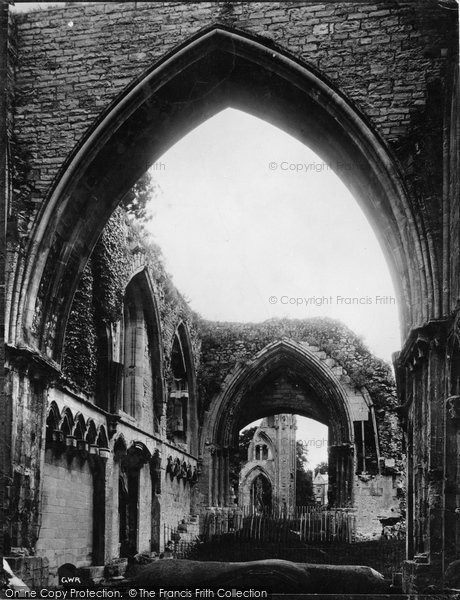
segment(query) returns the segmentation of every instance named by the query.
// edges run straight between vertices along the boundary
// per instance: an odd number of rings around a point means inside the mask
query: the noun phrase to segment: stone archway
[[[63,169],[42,210],[25,258],[24,276],[17,281],[10,321],[9,338],[12,343],[37,347],[59,363],[66,321],[78,279],[104,225],[120,199],[154,160],[172,144],[197,125],[226,107],[232,106],[256,115],[278,126],[307,144],[331,164],[342,164],[352,159],[357,168],[340,174],[363,207],[374,226],[393,272],[402,310],[402,322],[405,330],[412,324],[435,315],[437,308],[436,282],[432,278],[431,257],[419,234],[397,165],[379,137],[343,95],[307,66],[247,35],[218,26],[202,32],[150,70],[121,97],[81,142]],[[203,71],[209,74],[197,93],[195,82]],[[421,298],[430,298],[428,303],[421,302]]]
[[[240,485],[241,489],[238,490],[239,500],[239,505],[243,507],[249,507],[257,512],[269,512],[274,505],[273,488],[273,474],[268,473],[266,469],[260,465],[256,465],[243,475]],[[261,493],[262,506],[258,507],[256,501],[259,497]]]
[[[115,442],[114,451],[117,461],[117,468],[115,472],[117,483],[118,538],[120,551],[120,557],[133,557],[139,550],[140,509],[141,481],[141,471],[150,461],[152,455],[142,442],[134,442],[127,449],[124,438],[121,434]]]
[[[251,483],[250,492],[250,503],[256,513],[262,514],[270,512],[273,504],[272,499],[272,485],[270,480],[264,473],[260,472],[254,478]]]
[[[329,426],[330,504],[344,506],[352,504],[355,463],[353,416],[357,401],[367,408],[364,396],[360,399],[346,381],[346,376],[342,382],[324,362],[324,357],[320,358],[304,344],[286,339],[271,344],[258,353],[250,363],[237,367],[222,391],[214,398],[202,432],[200,448],[209,477],[204,479],[203,493],[208,499],[208,506],[231,506],[229,482],[229,454],[238,447],[238,432],[245,424],[264,416],[291,412],[312,418]],[[269,388],[276,382],[284,381],[283,378],[290,379],[294,384],[287,394],[270,395]],[[290,393],[296,387],[297,393]]]

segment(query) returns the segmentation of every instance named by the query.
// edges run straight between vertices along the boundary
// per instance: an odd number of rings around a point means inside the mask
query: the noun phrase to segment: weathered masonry
[[[238,506],[248,507],[257,514],[262,514],[274,509],[285,514],[292,514],[296,503],[296,416],[291,414],[285,415],[272,415],[263,419],[256,430],[248,448],[248,460],[243,466],[239,475],[238,498]]]
[[[228,475],[232,453],[238,450],[238,430],[257,418],[289,412],[311,418],[328,426],[328,471],[329,481],[328,502],[329,506],[350,509],[356,514],[358,534],[368,537],[381,532],[378,516],[397,516],[400,508],[400,486],[404,480],[402,434],[398,425],[396,392],[388,365],[370,354],[356,335],[339,323],[330,319],[286,320],[273,319],[260,324],[243,324],[202,322],[200,327],[201,353],[198,380],[204,413],[200,453],[204,465],[198,486],[206,505],[224,509],[233,506],[233,496]],[[282,475],[275,484],[274,473],[266,473],[279,503],[293,510],[296,495]],[[277,423],[278,452],[292,444],[295,436],[289,436],[290,424],[289,420],[283,433],[283,423]],[[267,446],[267,452],[275,454],[272,440]],[[282,468],[289,472],[289,460]],[[242,504],[246,506],[248,498],[241,497]]]
[[[105,473],[105,481],[115,481],[123,511],[113,511],[108,497],[103,520],[110,537],[82,558],[93,532],[82,530],[74,550],[80,560],[97,561],[128,552],[133,543],[133,523],[143,522],[151,540],[158,539],[160,486],[182,486],[180,506],[190,508],[210,476],[205,457],[199,457],[209,423],[196,380],[200,351],[192,313],[174,301],[162,275],[157,279],[146,265],[135,268],[136,243],[132,244],[132,266],[120,275],[116,311],[98,321],[97,356],[107,367],[97,389],[78,392],[63,385],[69,374],[65,344],[72,332],[72,306],[91,292],[97,265],[92,253],[117,204],[150,164],[188,131],[230,105],[275,124],[309,146],[337,170],[371,221],[391,268],[401,308],[403,350],[395,358],[399,402],[406,429],[408,533],[405,590],[418,591],[432,584],[442,586],[447,566],[460,557],[459,429],[460,425],[459,268],[459,198],[457,8],[452,0],[385,2],[88,3],[11,16],[0,38],[8,38],[8,111],[4,122],[8,135],[8,183],[6,197],[9,235],[5,318],[7,363],[2,461],[14,525],[10,521],[8,543],[40,551],[40,536],[51,536],[57,507],[41,502],[43,487],[68,476],[69,489],[77,489],[66,470],[69,459],[79,471],[80,488],[100,499],[93,473]],[[137,514],[135,498],[144,493],[151,511]],[[217,420],[230,440],[234,425]],[[346,430],[337,426],[337,439],[346,441]],[[211,488],[221,494],[225,484],[216,480]],[[79,508],[88,520],[94,505]],[[329,407],[340,406],[331,390]],[[150,371],[138,367],[142,356]],[[137,426],[145,415],[147,430]],[[89,457],[82,464],[77,452]]]

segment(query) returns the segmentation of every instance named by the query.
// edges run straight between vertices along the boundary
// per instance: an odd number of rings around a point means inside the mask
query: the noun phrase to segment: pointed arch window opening
[[[257,444],[255,450],[255,455],[256,453],[255,459],[258,460],[268,460],[269,458],[269,453],[268,446],[265,444]]]
[[[139,335],[138,320],[138,312],[135,305],[130,300],[128,293],[125,302],[123,319],[124,325],[124,346],[123,351],[124,373],[122,400],[122,410],[127,414],[136,418],[136,372],[139,368],[138,361],[137,350],[139,346]]]
[[[188,428],[189,394],[188,373],[182,344],[179,335],[175,334],[171,358],[171,364],[172,378],[168,402],[167,427],[167,435],[170,440],[183,443],[187,443]]]
[[[260,473],[253,481],[251,487],[250,496],[251,505],[256,513],[262,514],[268,512],[272,509],[273,502],[272,493],[272,485],[269,479],[264,474]]]

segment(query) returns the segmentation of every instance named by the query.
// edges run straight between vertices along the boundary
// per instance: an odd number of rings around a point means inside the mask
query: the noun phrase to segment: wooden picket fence
[[[299,519],[299,535],[300,541],[310,542],[325,541],[337,541],[351,543],[355,542],[356,524],[356,518],[354,514],[349,512],[336,510],[337,511],[322,511],[318,513],[310,512],[301,515]]]
[[[202,517],[202,540],[210,541],[217,536],[224,536],[242,540],[256,540],[262,542],[268,542],[287,543],[295,541],[308,542],[340,542],[351,543],[355,542],[356,524],[356,519],[353,513],[345,509],[322,510],[316,509],[300,510],[307,507],[297,507],[300,509],[289,514],[271,511],[264,514],[258,514],[250,509],[238,509],[205,513]]]

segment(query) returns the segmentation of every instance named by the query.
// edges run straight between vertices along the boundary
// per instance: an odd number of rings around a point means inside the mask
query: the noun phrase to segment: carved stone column
[[[223,449],[219,449],[218,452],[218,504],[221,508],[225,505],[225,501],[224,482],[225,482],[224,475],[225,475],[224,470],[224,462]]]
[[[159,450],[156,449],[149,463],[152,489],[151,518],[151,551],[160,551],[161,520],[159,496],[161,493],[161,458]]]
[[[10,397],[12,405],[16,407],[13,413],[11,424],[11,433],[15,443],[11,451],[10,476],[6,483],[10,487],[7,528],[6,551],[12,546],[26,547],[33,554],[38,537],[40,520],[45,442],[46,420],[49,388],[53,381],[59,377],[60,373],[56,365],[39,354],[28,349],[7,347],[6,377],[7,381],[6,392]],[[28,427],[22,426],[28,423]]]
[[[403,349],[396,359],[395,364],[397,375],[398,391],[401,401],[401,412],[407,446],[407,555],[403,568],[403,579],[404,591],[408,593],[424,592],[431,585],[442,586],[446,528],[444,515],[445,495],[444,479],[446,448],[450,443],[446,438],[446,409],[445,400],[447,361],[446,345],[449,323],[445,321],[437,321],[412,332]]]
[[[212,471],[211,478],[212,476],[211,493],[211,506],[218,506],[218,501],[219,475],[218,471],[219,467],[219,459],[218,452],[217,448],[211,448],[212,462]]]
[[[229,477],[230,473],[229,462],[229,448],[227,447],[223,449],[223,485],[222,496],[223,494],[222,502],[222,506],[229,506]]]
[[[454,561],[458,556],[458,552],[460,547],[460,395],[447,397],[446,404],[445,469],[444,476],[444,520],[445,542],[443,568],[443,573],[450,563]]]

